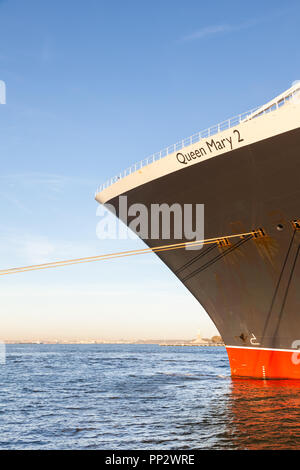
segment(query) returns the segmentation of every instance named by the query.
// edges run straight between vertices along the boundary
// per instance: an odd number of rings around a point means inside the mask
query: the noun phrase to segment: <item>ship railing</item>
[[[270,104],[265,107],[260,106],[231,118],[228,119],[206,129],[198,132],[167,147],[132,165],[108,180],[99,186],[95,194],[97,194],[121,179],[167,156],[182,149],[198,142],[203,139],[219,133],[245,122],[277,110],[297,97],[297,100],[300,100],[300,84],[298,89],[294,89],[289,94]]]

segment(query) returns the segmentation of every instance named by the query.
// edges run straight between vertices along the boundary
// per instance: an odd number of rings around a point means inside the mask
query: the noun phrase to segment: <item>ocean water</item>
[[[231,380],[226,350],[220,347],[164,347],[156,345],[7,345],[6,365],[0,365],[0,449],[111,449],[115,450],[152,449],[300,449],[300,383],[292,381],[273,381]]]

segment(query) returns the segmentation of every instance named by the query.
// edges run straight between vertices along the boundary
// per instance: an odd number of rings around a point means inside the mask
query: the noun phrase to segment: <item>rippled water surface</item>
[[[7,345],[6,365],[0,365],[1,390],[0,395],[0,449],[279,449],[284,448],[295,449],[300,447],[300,383],[292,381],[273,381],[231,380],[226,350],[219,347],[163,347],[156,345]]]

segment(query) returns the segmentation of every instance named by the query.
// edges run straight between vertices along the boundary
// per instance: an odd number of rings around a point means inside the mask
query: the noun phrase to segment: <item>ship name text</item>
[[[184,153],[179,151],[176,155],[176,158],[179,163],[185,165],[189,162],[198,158],[215,153],[221,150],[229,151],[234,149],[234,144],[243,142],[245,140],[241,136],[239,130],[234,130],[232,136],[228,137],[218,140],[214,138],[205,141],[202,146],[192,151]]]

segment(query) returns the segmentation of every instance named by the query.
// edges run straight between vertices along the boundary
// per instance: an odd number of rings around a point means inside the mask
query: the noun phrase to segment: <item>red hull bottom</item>
[[[244,348],[226,346],[227,351],[230,364],[231,372],[232,377],[244,377],[260,379],[300,379],[300,351],[274,350],[266,349]]]

